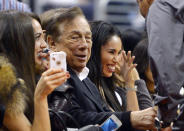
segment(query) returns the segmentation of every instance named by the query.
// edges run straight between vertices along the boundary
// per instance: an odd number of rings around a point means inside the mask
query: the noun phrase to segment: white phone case
[[[58,52],[54,52],[50,54],[50,68],[59,69],[64,69],[66,71],[67,70],[66,57],[66,53],[62,51]]]

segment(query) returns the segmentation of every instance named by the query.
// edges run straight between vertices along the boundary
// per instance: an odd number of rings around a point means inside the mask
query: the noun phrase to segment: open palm
[[[133,60],[135,59],[135,56],[131,56],[131,51],[128,51],[127,56],[125,52],[126,51],[122,51],[122,53],[120,59],[119,66],[120,64],[120,74],[124,79],[126,84],[127,83],[131,83],[133,82],[134,84],[134,78],[133,74],[134,74],[136,73],[132,73],[136,71],[135,66],[136,68],[137,64],[133,64]]]

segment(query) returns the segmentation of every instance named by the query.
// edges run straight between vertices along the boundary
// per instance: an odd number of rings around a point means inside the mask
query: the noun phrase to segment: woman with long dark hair
[[[134,57],[131,57],[131,52],[130,52],[126,55],[124,51],[122,51],[123,47],[122,48],[121,34],[119,30],[117,28],[110,24],[102,21],[94,21],[96,22],[91,22],[92,38],[93,44],[91,53],[91,57],[87,65],[90,71],[89,73],[89,77],[97,86],[100,92],[102,97],[108,106],[109,106],[112,111],[118,111],[137,110],[142,109],[147,108],[152,106],[151,101],[151,99],[147,91],[146,93],[145,91],[146,96],[148,94],[148,101],[146,100],[142,100],[141,98],[141,101],[137,100],[137,94],[135,86],[135,82],[138,81],[137,85],[139,89],[141,85],[142,86],[145,86],[145,83],[140,80],[138,75],[135,69],[136,65],[137,64],[133,64]],[[119,63],[121,68],[119,71],[121,75],[125,81],[119,86],[117,86],[115,82],[116,77],[115,79],[113,76]],[[143,103],[148,105],[143,107],[141,106],[143,105],[138,105],[143,101],[147,101],[149,103]]]
[[[68,74],[61,70],[49,69],[43,73],[37,85],[35,83],[35,53],[36,41],[43,38],[43,33],[41,29],[40,34],[35,36],[36,25],[40,25],[38,21],[23,13],[15,11],[4,11],[0,13],[0,26],[1,30],[0,35],[0,72],[0,88],[1,104],[5,105],[6,109],[5,112],[5,116],[3,122],[4,129],[22,131],[40,131],[42,130],[47,131],[51,130],[50,126],[50,122],[48,110],[47,96],[57,87],[63,83],[68,78]]]

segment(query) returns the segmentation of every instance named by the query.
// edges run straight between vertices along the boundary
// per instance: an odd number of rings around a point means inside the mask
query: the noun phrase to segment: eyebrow
[[[42,32],[37,32],[33,34],[35,35],[39,35],[37,34],[41,35],[43,32],[43,34],[46,33],[46,30],[42,30]]]
[[[45,32],[46,34],[46,30],[42,30],[44,34]]]
[[[116,49],[112,48],[109,48],[105,50],[109,51],[116,51]],[[123,50],[121,49],[119,52],[121,52]]]
[[[79,31],[75,31],[75,30],[69,33],[76,34],[81,34],[81,32]],[[92,33],[88,31],[86,32],[85,33],[85,34],[90,35],[92,35]]]
[[[110,48],[106,48],[106,50],[110,51],[114,51],[116,49]]]

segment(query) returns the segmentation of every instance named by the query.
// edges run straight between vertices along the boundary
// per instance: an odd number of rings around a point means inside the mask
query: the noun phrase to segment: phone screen
[[[112,131],[116,129],[117,127],[118,129],[118,125],[110,118],[100,127],[104,130],[102,131]]]

